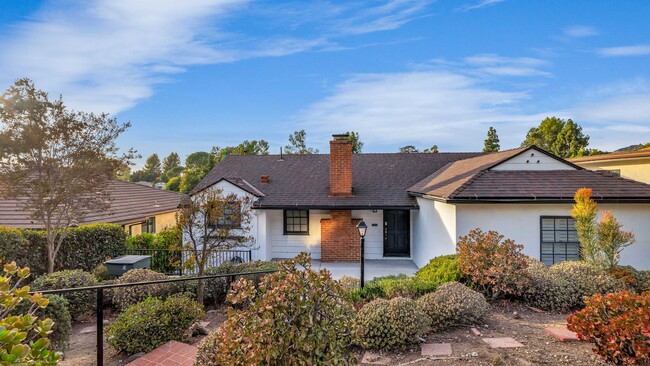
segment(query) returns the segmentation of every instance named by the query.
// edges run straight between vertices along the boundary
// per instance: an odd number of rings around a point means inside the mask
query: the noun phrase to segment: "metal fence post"
[[[96,320],[97,324],[96,323],[97,343],[96,348],[97,352],[96,356],[97,364],[99,366],[103,366],[103,343],[104,339],[103,332],[103,288],[97,288]]]

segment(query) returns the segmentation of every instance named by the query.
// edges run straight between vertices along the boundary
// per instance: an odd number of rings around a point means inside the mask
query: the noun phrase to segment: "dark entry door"
[[[410,256],[410,211],[406,210],[384,210],[384,257],[406,257]]]

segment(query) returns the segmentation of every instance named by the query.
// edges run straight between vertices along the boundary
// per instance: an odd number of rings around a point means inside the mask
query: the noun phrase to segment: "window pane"
[[[558,230],[567,230],[568,226],[567,225],[567,219],[555,219],[555,229]]]
[[[553,242],[555,239],[555,235],[554,231],[543,231],[542,234],[542,241],[545,242]]]
[[[555,241],[558,242],[566,242],[567,240],[567,232],[565,231],[556,231],[555,234]]]
[[[542,219],[542,230],[554,230],[554,220],[552,219]]]
[[[552,265],[553,263],[553,256],[551,255],[542,255],[541,261],[545,264],[548,265]]]
[[[542,243],[542,255],[547,254],[553,254],[553,243]]]

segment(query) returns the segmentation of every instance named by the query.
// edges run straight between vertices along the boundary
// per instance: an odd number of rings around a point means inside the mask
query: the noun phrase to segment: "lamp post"
[[[363,288],[364,286],[364,265],[365,260],[364,256],[365,242],[365,237],[367,229],[366,223],[362,220],[357,224],[357,229],[360,236],[360,287]]]

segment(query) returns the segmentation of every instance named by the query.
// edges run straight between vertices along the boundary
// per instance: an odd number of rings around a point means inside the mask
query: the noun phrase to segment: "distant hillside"
[[[620,152],[633,151],[638,150],[642,148],[650,147],[650,143],[646,143],[644,144],[638,144],[632,145],[618,149],[613,152]]]

